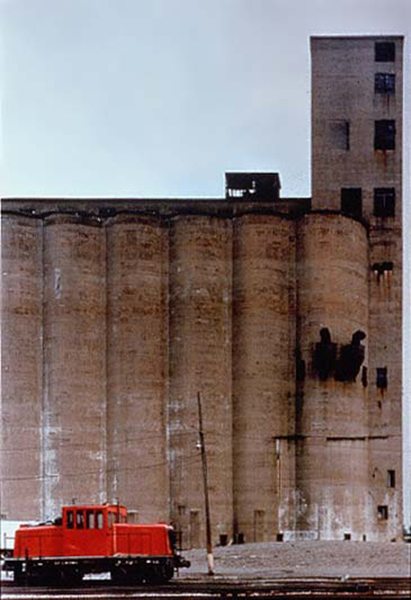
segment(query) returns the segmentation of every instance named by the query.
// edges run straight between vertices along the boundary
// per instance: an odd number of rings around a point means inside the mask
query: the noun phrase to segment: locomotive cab
[[[175,568],[191,566],[177,553],[174,542],[175,536],[173,528],[163,523],[147,524],[127,524],[127,509],[121,505],[102,504],[104,505],[79,505],[63,506],[62,515],[52,523],[46,523],[34,526],[21,526],[16,533],[13,557],[6,560],[3,569],[14,572],[15,583],[29,582],[34,583],[79,583],[85,574],[110,572],[112,580],[117,583],[166,581],[172,578]]]
[[[89,555],[109,555],[113,553],[113,527],[115,523],[127,523],[127,510],[124,506],[116,505],[110,505],[94,506],[69,506],[63,507],[62,525],[64,529],[64,553],[66,556]]]

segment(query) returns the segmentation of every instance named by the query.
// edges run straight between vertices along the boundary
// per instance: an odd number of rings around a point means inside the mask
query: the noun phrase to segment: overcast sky
[[[310,83],[309,36],[341,34],[402,34],[408,37],[406,52],[405,191],[406,230],[411,222],[409,197],[410,66],[411,0],[0,0],[1,18],[2,145],[1,150],[2,196],[51,196],[206,197],[224,195],[224,172],[231,170],[267,170],[280,172],[283,196],[310,196]],[[406,237],[406,340],[410,332],[409,307],[410,300],[409,233]],[[406,410],[408,467],[411,471],[409,405]],[[406,370],[404,379],[408,401],[411,388],[411,374]],[[406,522],[411,525],[411,494],[407,495]],[[406,362],[410,362],[409,342],[406,342]]]

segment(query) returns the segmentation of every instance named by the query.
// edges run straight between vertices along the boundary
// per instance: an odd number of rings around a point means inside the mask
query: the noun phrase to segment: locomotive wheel
[[[21,566],[22,565],[17,565],[14,571],[14,583],[17,585],[22,585],[26,584],[27,580],[26,573],[23,573]]]
[[[172,564],[168,563],[164,563],[153,568],[150,571],[147,575],[147,582],[155,584],[156,583],[164,583],[168,581],[173,577],[174,573],[174,568]]]
[[[174,574],[174,568],[172,564],[168,563],[167,563],[161,566],[161,574],[163,581],[168,581],[172,579]]]
[[[114,567],[111,571],[111,579],[114,584],[118,585],[137,584],[142,582],[143,578],[140,572],[135,568],[130,568],[118,566],[119,567]]]
[[[71,569],[65,569],[60,572],[60,584],[64,586],[72,586],[81,584],[83,577],[83,575],[78,569],[75,568]]]

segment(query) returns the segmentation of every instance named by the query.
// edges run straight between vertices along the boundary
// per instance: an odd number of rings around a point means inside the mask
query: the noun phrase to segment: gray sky
[[[407,36],[406,52],[405,191],[406,248],[405,323],[405,363],[410,363],[410,243],[409,228],[411,211],[409,200],[410,62],[411,0],[0,0],[2,36],[1,56],[2,196],[113,196],[146,197],[223,196],[225,170],[272,170],[280,172],[283,196],[310,196],[310,83],[309,36],[324,34],[403,34]],[[411,472],[411,412],[409,406],[411,374],[405,369],[406,415],[406,470]],[[407,478],[406,523],[411,525],[411,483]]]

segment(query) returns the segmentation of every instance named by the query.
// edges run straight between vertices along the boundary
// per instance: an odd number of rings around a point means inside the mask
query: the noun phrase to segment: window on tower
[[[362,216],[362,188],[341,188],[341,212],[347,215],[352,216],[357,218]]]
[[[395,62],[395,42],[375,42],[375,62]]]
[[[346,151],[350,150],[350,125],[349,121],[343,120],[333,120],[329,122],[329,131],[330,141],[332,146],[337,149]]]
[[[396,486],[396,474],[395,470],[388,470],[387,473],[387,487],[391,488],[395,488]]]
[[[380,505],[377,507],[377,511],[378,519],[381,520],[388,520],[388,506],[386,505]]]
[[[395,94],[395,74],[389,73],[376,73],[374,81],[374,89],[375,93],[384,94]]]
[[[395,188],[374,188],[374,216],[379,217],[395,217]]]
[[[376,369],[376,382],[377,388],[382,389],[387,389],[388,385],[387,367],[382,367]]]
[[[395,150],[395,137],[396,133],[395,120],[379,120],[375,121],[375,125],[374,146],[375,150]]]

